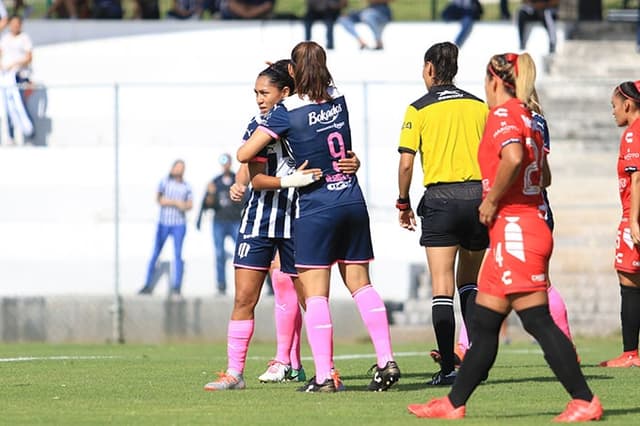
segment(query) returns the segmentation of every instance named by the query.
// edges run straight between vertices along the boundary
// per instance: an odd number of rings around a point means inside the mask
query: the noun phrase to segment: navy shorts
[[[234,257],[234,266],[238,268],[261,270],[269,270],[277,249],[280,257],[280,270],[286,274],[297,275],[297,273],[294,262],[294,242],[290,239],[262,237],[260,236],[254,237],[238,234]]]
[[[339,206],[316,212],[296,219],[294,228],[295,236],[295,261],[296,267],[313,269],[328,268],[336,262],[347,263],[367,263],[373,260],[373,251],[369,223],[368,211],[364,203]]]
[[[422,218],[422,234],[420,240],[421,245],[427,247],[443,247],[460,246],[465,249],[474,251],[486,249],[489,245],[488,230],[479,220],[478,208],[482,200],[482,187],[480,182],[473,181],[471,182],[451,183],[431,185],[426,189],[417,209],[417,214]]]

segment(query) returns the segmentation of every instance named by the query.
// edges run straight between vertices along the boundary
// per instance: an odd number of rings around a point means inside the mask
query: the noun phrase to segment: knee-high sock
[[[559,292],[553,286],[549,286],[547,290],[549,307],[550,313],[554,322],[567,337],[571,342],[573,339],[570,330],[565,302]]]
[[[290,364],[290,356],[295,329],[296,315],[299,315],[299,306],[296,291],[291,277],[278,269],[274,269],[271,274],[275,300],[274,306],[277,343],[277,350],[275,359],[284,364]]]
[[[388,362],[393,360],[393,356],[386,308],[377,291],[370,285],[366,285],[352,294],[352,296],[357,306],[363,321],[368,331],[376,352],[378,367],[383,368]]]
[[[237,374],[235,375],[242,374],[244,370],[249,343],[254,331],[254,319],[249,320],[230,320],[228,327],[228,341],[227,345],[228,363],[227,372]]]
[[[464,321],[461,325],[458,338],[458,344],[464,346],[465,350],[469,348],[469,342],[466,325]]]
[[[623,347],[625,352],[637,350],[638,349],[640,326],[640,288],[621,285],[621,321],[622,327]]]
[[[432,320],[439,351],[441,356],[441,369],[444,374],[450,373],[454,368],[454,354],[453,349],[455,337],[455,322],[453,304],[453,298],[446,296],[434,296],[432,300]]]
[[[476,305],[475,310],[474,319],[476,334],[473,343],[465,355],[465,359],[461,366],[449,396],[450,401],[456,408],[466,404],[466,402],[480,382],[485,379],[492,366],[495,361],[498,349],[499,331],[505,315],[492,310],[480,305]]]
[[[539,343],[543,351],[546,361],[558,379],[573,399],[579,399],[587,401],[591,401],[593,397],[580,368],[575,351],[571,342],[552,320],[547,304],[518,311],[518,314],[525,330],[533,336]]]
[[[333,363],[333,337],[331,316],[327,298],[322,296],[314,296],[306,299],[306,303],[307,309],[305,315],[305,323],[308,340],[310,345],[314,361],[315,369],[316,383],[320,384],[331,377],[331,371]]]
[[[467,340],[466,348],[469,346],[469,342],[472,342],[472,336],[473,332],[472,327],[472,322],[473,310],[475,306],[475,302],[477,291],[477,283],[467,283],[460,287],[458,290],[460,301],[461,313],[464,321],[461,328],[461,335],[464,329],[464,335]]]
[[[300,306],[298,306],[297,314],[295,318],[293,338],[290,353],[290,360],[292,368],[298,370],[301,368],[301,353],[300,355],[301,339],[302,317]]]

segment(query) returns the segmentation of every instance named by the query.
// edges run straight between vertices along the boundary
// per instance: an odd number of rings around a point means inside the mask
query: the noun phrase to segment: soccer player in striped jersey
[[[183,179],[185,164],[183,160],[177,160],[173,163],[169,175],[162,179],[159,185],[157,195],[157,201],[160,206],[160,211],[153,252],[149,263],[144,287],[140,290],[138,294],[150,294],[153,289],[152,282],[157,260],[169,234],[173,237],[175,258],[171,284],[171,294],[180,295],[184,264],[181,254],[183,243],[186,232],[186,221],[185,212],[192,208],[192,190],[190,185]]]
[[[294,229],[295,261],[304,292],[306,304],[305,325],[315,364],[315,376],[299,391],[310,392],[336,392],[344,388],[338,374],[333,368],[333,327],[328,302],[331,266],[337,262],[343,279],[354,299],[376,350],[377,362],[372,368],[374,374],[368,389],[372,391],[384,391],[400,379],[400,371],[393,357],[385,305],[377,292],[371,285],[368,267],[373,255],[367,207],[356,176],[339,171],[338,161],[347,157],[351,147],[349,116],[345,99],[333,85],[333,80],[326,64],[326,51],[315,42],[300,42],[292,51],[290,70],[296,83],[296,94],[286,99],[271,110],[262,124],[238,151],[238,161],[248,162],[273,139],[285,138],[297,164],[322,169],[323,178],[308,186],[299,188],[299,210]]]
[[[228,327],[228,368],[218,379],[204,386],[209,391],[243,389],[245,385],[243,374],[248,346],[254,329],[254,312],[265,277],[271,266],[277,250],[281,266],[272,274],[276,301],[277,354],[267,370],[259,379],[264,382],[291,380],[304,380],[304,372],[300,364],[299,337],[302,321],[296,292],[291,277],[297,274],[294,263],[292,228],[297,206],[297,195],[295,187],[311,183],[320,176],[319,168],[297,172],[288,150],[283,141],[273,140],[238,171],[238,183],[232,189],[232,196],[236,201],[241,198],[246,184],[251,182],[251,192],[244,211],[234,257],[236,293],[234,307]],[[264,120],[264,115],[278,102],[293,92],[294,82],[288,71],[288,59],[270,65],[257,76],[255,92],[260,114],[252,119],[244,135],[244,140],[248,139]],[[355,173],[359,160],[355,157],[344,161],[341,165],[346,172]]]
[[[539,342],[547,362],[572,399],[563,412],[553,420],[560,422],[570,422],[596,420],[602,418],[603,410],[598,398],[592,392],[583,375],[571,342],[553,321],[549,311],[547,291],[548,282],[547,271],[553,245],[553,237],[544,219],[542,192],[543,163],[546,161],[542,135],[536,129],[532,115],[526,104],[535,88],[535,64],[527,53],[519,55],[509,53],[492,56],[488,65],[485,80],[485,93],[490,109],[485,131],[477,153],[483,180],[483,200],[478,210],[480,219],[489,229],[490,247],[485,257],[479,276],[474,321],[473,343],[467,354],[449,394],[422,404],[410,404],[407,409],[418,417],[456,419],[465,418],[465,405],[475,389],[488,373],[497,356],[499,329],[510,310],[516,311],[525,329]]]
[[[617,234],[614,266],[617,272],[621,298],[621,320],[623,353],[617,357],[600,363],[600,367],[640,367],[640,359],[638,355],[638,347],[640,328],[640,169],[640,81],[624,81],[615,88],[611,98],[614,120],[618,127],[627,126],[622,135],[619,150],[617,168],[622,215]]]

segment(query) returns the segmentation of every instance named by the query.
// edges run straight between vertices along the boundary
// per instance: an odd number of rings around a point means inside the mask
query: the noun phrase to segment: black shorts
[[[422,225],[422,234],[420,240],[421,245],[427,247],[449,247],[459,245],[465,249],[474,251],[486,249],[489,245],[488,230],[479,220],[478,208],[482,200],[482,187],[480,181],[470,181],[468,182],[435,184],[428,186],[417,208],[417,214],[421,217]]]

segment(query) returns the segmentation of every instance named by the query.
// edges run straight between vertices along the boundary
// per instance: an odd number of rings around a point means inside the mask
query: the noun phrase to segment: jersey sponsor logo
[[[326,130],[333,129],[340,130],[345,124],[345,122],[343,120],[342,122],[334,123],[330,125],[325,127],[319,128],[316,131],[317,134]]]
[[[498,117],[508,117],[508,109],[504,108],[497,108],[494,112],[493,114]]]
[[[345,189],[349,187],[350,183],[347,181],[340,181],[342,182],[328,183],[326,186],[327,189],[331,191],[340,191]]]
[[[623,262],[623,253],[616,253],[615,260],[616,263],[618,264],[622,264]]]
[[[639,267],[640,265],[640,261],[632,261],[632,266],[635,267]]]
[[[493,137],[496,138],[501,134],[513,131],[515,132],[519,132],[519,128],[516,125],[512,124],[508,124],[505,122],[501,122],[501,127],[498,129],[493,133]]]
[[[508,222],[504,229],[504,243],[505,251],[522,262],[526,262],[524,248],[522,228],[517,222],[519,221],[520,217],[507,217],[504,219]]]
[[[531,276],[531,281],[534,282],[542,282],[546,281],[546,276],[543,272],[542,274],[536,274]]]
[[[439,101],[458,98],[462,98],[464,96],[461,92],[453,90],[444,90],[438,93],[438,99]]]
[[[238,245],[238,249],[237,251],[238,257],[242,259],[243,258],[247,256],[250,250],[250,244],[246,243],[247,242],[243,242]]]
[[[334,122],[342,111],[342,107],[340,104],[336,104],[331,107],[332,108],[320,110],[319,112],[315,111],[308,112],[308,122],[310,126],[318,123],[323,124],[329,124]]]
[[[330,175],[326,175],[325,177],[325,181],[330,183],[333,182],[339,182],[347,180],[350,180],[350,176],[342,173],[336,173],[338,174]]]
[[[636,159],[640,158],[640,153],[634,152],[628,152],[628,153],[623,156],[625,157],[623,157],[625,161],[628,161],[632,159]],[[625,171],[627,171],[626,168]]]
[[[632,143],[633,141],[633,132],[630,131],[625,134],[624,138],[627,144],[628,143]]]

